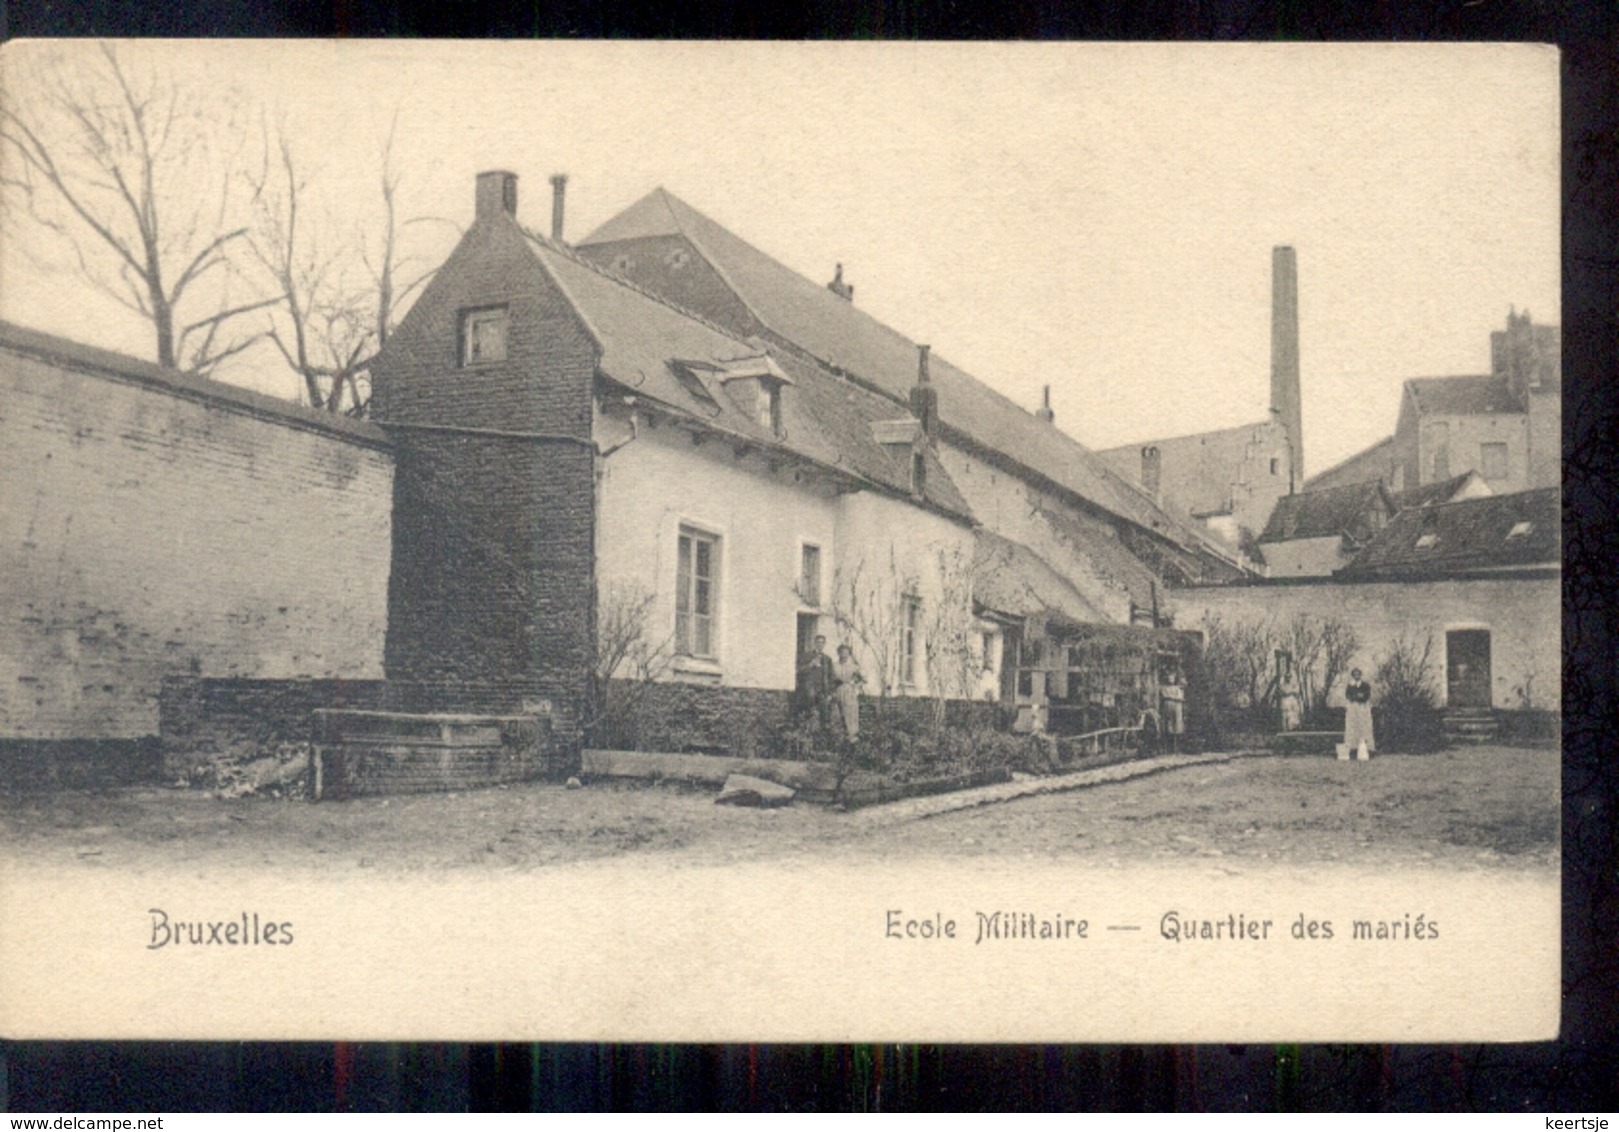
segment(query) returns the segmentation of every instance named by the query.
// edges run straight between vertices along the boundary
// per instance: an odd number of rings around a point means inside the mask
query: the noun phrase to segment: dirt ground
[[[998,857],[1109,865],[1218,859],[1257,865],[1326,862],[1478,869],[1550,869],[1559,854],[1559,756],[1557,751],[1478,746],[1426,756],[1386,756],[1363,764],[1318,757],[1250,756],[920,818],[881,806],[846,814],[811,804],[768,810],[716,806],[713,792],[628,782],[597,782],[578,789],[538,784],[453,793],[318,803],[251,797],[223,800],[195,791],[157,788],[0,795],[0,851],[24,868],[33,863],[144,872],[196,867],[214,871],[273,869],[339,875],[348,869],[400,873],[447,870],[518,871],[631,855],[656,855],[660,863],[706,865],[790,859],[898,861]]]

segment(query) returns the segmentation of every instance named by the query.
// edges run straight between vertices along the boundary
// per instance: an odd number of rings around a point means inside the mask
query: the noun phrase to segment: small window
[[[819,606],[821,602],[821,551],[817,545],[803,544],[801,552],[801,571],[799,592],[802,603],[811,606]]]
[[[1416,549],[1429,549],[1436,545],[1439,541],[1439,535],[1430,532],[1420,535],[1415,544]]]
[[[1507,539],[1513,539],[1525,537],[1533,530],[1533,524],[1529,521],[1517,521],[1508,532]]]
[[[678,655],[712,659],[715,655],[715,614],[717,598],[718,537],[682,526],[678,541],[676,612],[676,651]]]
[[[900,683],[905,686],[916,686],[916,658],[917,640],[921,617],[921,598],[912,594],[902,595],[902,602],[899,650],[899,673]]]
[[[759,423],[777,436],[782,435],[782,389],[780,383],[762,380],[759,397]]]
[[[1509,473],[1507,445],[1502,442],[1488,442],[1480,444],[1480,472],[1487,481],[1495,482],[1506,479]]]
[[[1440,448],[1432,453],[1430,482],[1442,482],[1450,478],[1450,470],[1448,448]]]
[[[463,314],[461,332],[461,365],[467,367],[506,360],[507,354],[508,310],[502,307],[469,311]]]
[[[1269,475],[1274,476],[1279,475],[1279,458],[1272,456],[1269,461]]]

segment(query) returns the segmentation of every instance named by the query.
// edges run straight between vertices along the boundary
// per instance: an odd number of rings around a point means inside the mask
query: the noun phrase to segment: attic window
[[[1415,544],[1415,549],[1429,549],[1436,545],[1439,541],[1439,536],[1435,533],[1430,532],[1420,535]]]
[[[689,261],[689,254],[686,249],[678,248],[669,253],[665,260],[666,265],[673,270],[679,270],[685,267]],[[627,267],[627,257],[620,257],[626,259]]]
[[[1529,521],[1519,521],[1514,523],[1507,536],[1509,540],[1527,536],[1533,530],[1533,523]]]
[[[770,430],[773,435],[780,436],[783,430],[782,417],[782,388],[780,383],[767,380],[760,380],[759,411],[759,423]]]
[[[630,256],[626,254],[620,254],[612,260],[612,270],[617,273],[622,274],[627,274],[632,266],[633,262]]]
[[[503,306],[469,310],[462,314],[460,341],[460,362],[464,368],[505,360],[507,356],[507,344],[509,317],[508,309]]]

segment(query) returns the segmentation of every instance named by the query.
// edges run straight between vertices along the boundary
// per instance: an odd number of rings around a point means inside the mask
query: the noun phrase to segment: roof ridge
[[[691,310],[619,274],[580,255],[571,247],[554,241],[535,230],[519,225],[523,234],[544,248],[559,254],[569,261],[691,320],[747,348],[751,343],[699,313]]]
[[[1270,418],[1219,428],[1169,436],[1150,438],[1091,450],[1100,456],[1110,453],[1121,452],[1130,449],[1228,433],[1233,433],[1274,423]]]

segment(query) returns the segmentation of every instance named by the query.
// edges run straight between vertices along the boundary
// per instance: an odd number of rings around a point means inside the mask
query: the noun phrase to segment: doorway
[[[812,613],[801,613],[797,614],[795,666],[801,662],[801,658],[812,650],[814,639],[818,635],[819,615]]]
[[[1491,704],[1491,648],[1490,631],[1484,629],[1448,630],[1446,636],[1447,672],[1447,703],[1450,708],[1489,708]]]

